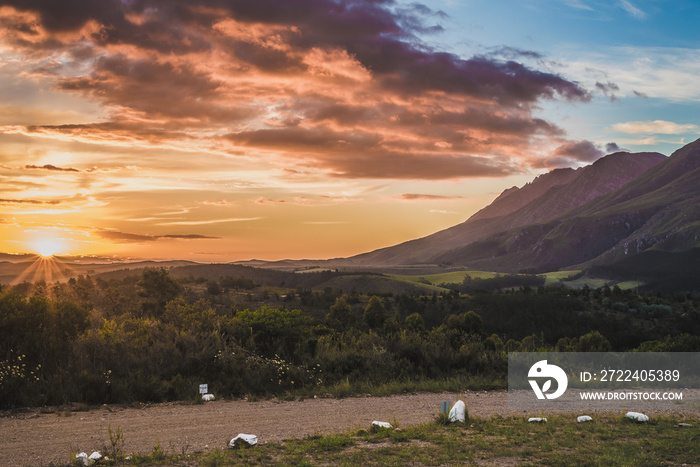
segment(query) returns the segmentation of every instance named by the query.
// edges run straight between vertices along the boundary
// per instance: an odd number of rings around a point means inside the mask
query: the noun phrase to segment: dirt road
[[[443,400],[456,401],[458,394],[454,393],[436,394],[412,394],[387,397],[332,399],[319,398],[285,402],[273,401],[216,401],[198,405],[158,404],[139,409],[114,406],[105,406],[85,412],[72,412],[70,416],[34,409],[0,418],[0,465],[39,465],[51,463],[69,463],[71,453],[101,451],[109,444],[108,426],[121,428],[124,434],[124,447],[126,452],[150,452],[159,442],[163,449],[179,453],[226,447],[229,440],[239,433],[256,434],[261,442],[278,441],[289,438],[298,438],[317,433],[341,432],[357,428],[368,428],[373,420],[396,422],[401,426],[423,423],[434,419]],[[507,396],[505,392],[470,392],[460,394],[467,404],[471,415],[487,417],[496,413],[507,414]]]
[[[344,432],[351,429],[368,428],[373,420],[396,422],[402,427],[434,420],[444,399],[453,403],[458,397],[466,402],[470,416],[488,418],[496,414],[506,416],[520,414],[509,410],[506,391],[491,392],[429,393],[398,395],[387,397],[366,397],[339,399],[308,399],[301,401],[217,401],[196,405],[185,405],[176,403],[158,404],[139,409],[114,406],[105,406],[85,412],[72,412],[70,416],[37,409],[33,409],[0,417],[0,466],[46,465],[52,462],[66,464],[70,461],[71,453],[101,451],[109,444],[108,427],[123,429],[124,447],[125,452],[150,452],[159,442],[164,450],[179,453],[226,447],[229,440],[239,433],[256,434],[262,443],[292,438],[299,438],[318,433]]]

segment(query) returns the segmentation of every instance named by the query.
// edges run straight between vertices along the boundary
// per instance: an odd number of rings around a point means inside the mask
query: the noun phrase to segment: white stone
[[[258,440],[257,436],[249,434],[240,433],[230,441],[229,446],[233,448],[236,446],[236,442],[239,441],[243,442],[251,446],[257,444]]]
[[[455,404],[450,411],[448,415],[450,422],[456,422],[458,421],[464,423],[466,416],[466,407],[464,401],[458,400]]]
[[[647,415],[637,412],[627,412],[626,416],[629,418],[639,422],[647,422],[649,421],[649,417]]]
[[[80,463],[85,466],[89,465],[89,461],[87,453],[83,452],[80,453],[76,455],[76,460]]]
[[[383,428],[392,429],[393,427],[390,423],[386,422],[377,421],[373,421],[372,424],[372,426],[376,426],[380,428]]]

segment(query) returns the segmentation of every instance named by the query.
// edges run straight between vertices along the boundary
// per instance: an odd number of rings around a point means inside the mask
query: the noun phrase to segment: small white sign
[[[200,384],[199,387],[199,392],[200,394],[204,394],[208,393],[208,384]]]

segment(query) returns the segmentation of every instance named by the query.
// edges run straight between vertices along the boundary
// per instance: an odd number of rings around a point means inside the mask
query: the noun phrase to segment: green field
[[[427,290],[433,290],[439,292],[447,291],[448,289],[438,287],[439,284],[461,284],[467,275],[475,279],[482,279],[494,277],[498,273],[482,271],[453,271],[446,273],[422,275],[408,275],[390,274],[386,276],[392,279],[421,287]]]
[[[632,290],[643,285],[643,282],[635,281],[623,281],[625,282],[620,282],[616,284],[621,290]]]
[[[611,281],[606,279],[598,278],[583,277],[571,281],[567,281],[561,282],[561,285],[571,288],[580,289],[587,285],[590,289],[595,289],[606,286],[604,285],[609,284]]]
[[[453,271],[448,273],[421,275],[410,275],[390,274],[386,276],[395,280],[413,285],[429,291],[443,292],[449,290],[438,286],[440,284],[461,284],[467,275],[474,279],[487,279],[492,278],[499,273],[484,271]],[[602,287],[607,284],[611,286],[616,283],[607,279],[584,276],[573,280],[566,280],[567,278],[581,273],[581,270],[567,270],[563,271],[554,271],[538,275],[545,277],[545,286],[558,285],[562,285],[571,288],[580,289],[586,285],[593,289]],[[623,290],[635,289],[643,284],[637,281],[627,281],[617,283],[618,287]]]
[[[317,268],[295,270],[295,273],[303,274],[304,273],[311,273],[324,272],[333,270],[332,268],[328,268],[316,267]]]
[[[252,447],[235,449],[225,448],[227,440],[220,440],[219,446],[208,452],[190,454],[170,452],[157,445],[150,454],[132,454],[127,461],[124,455],[101,463],[105,465],[192,465],[215,466],[244,465],[339,465],[344,466],[367,465],[400,466],[409,465],[526,465],[599,466],[622,465],[630,466],[693,465],[700,463],[700,425],[697,419],[660,417],[643,424],[633,422],[619,414],[595,414],[593,422],[578,424],[574,415],[547,415],[547,423],[528,423],[526,417],[494,417],[490,419],[471,418],[465,423],[448,423],[444,417],[432,423],[395,429],[361,429],[346,433],[309,436],[304,439],[289,439],[279,443],[264,443]],[[691,426],[678,426],[681,421]]]
[[[565,271],[555,271],[542,274],[546,279],[545,285],[549,285],[559,283],[568,277],[578,274],[582,271],[578,270],[567,270]]]

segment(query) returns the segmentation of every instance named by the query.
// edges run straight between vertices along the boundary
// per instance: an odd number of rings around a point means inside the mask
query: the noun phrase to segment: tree
[[[478,314],[473,311],[467,311],[469,312],[449,316],[446,322],[448,329],[455,329],[466,334],[478,334],[481,332],[482,324],[482,319]]]
[[[145,268],[142,272],[141,278],[137,283],[143,290],[138,294],[147,299],[142,305],[142,310],[148,314],[161,314],[165,308],[166,303],[177,297],[181,290],[180,286],[165,268]]]
[[[421,332],[425,330],[425,325],[424,321],[422,317],[419,313],[414,313],[406,317],[405,322],[407,328],[415,332]]]
[[[246,346],[269,357],[277,355],[287,360],[301,359],[300,344],[312,334],[313,319],[297,309],[293,310],[282,310],[263,306],[260,310],[253,311],[245,310],[238,313],[234,319],[235,334],[240,342],[246,342]]]
[[[484,341],[484,348],[490,351],[499,352],[503,350],[504,344],[501,338],[497,334],[493,334]]]
[[[216,296],[220,295],[222,291],[220,286],[219,285],[216,281],[211,281],[207,283],[207,292],[211,295]]]
[[[252,290],[257,286],[253,280],[241,277],[226,276],[220,279],[221,286],[226,293],[230,289],[239,289]]]
[[[364,318],[368,326],[372,329],[380,329],[383,325],[386,318],[386,311],[383,303],[381,299],[375,295],[370,298],[367,306],[364,311]]]
[[[338,322],[341,326],[346,327],[351,323],[352,319],[351,313],[351,309],[348,303],[347,304],[346,296],[342,295],[336,299],[335,303],[330,308],[330,312],[328,316],[331,320]]]
[[[610,351],[612,347],[608,340],[598,331],[592,331],[579,338],[578,343],[576,347],[576,351],[581,352],[605,352]]]

